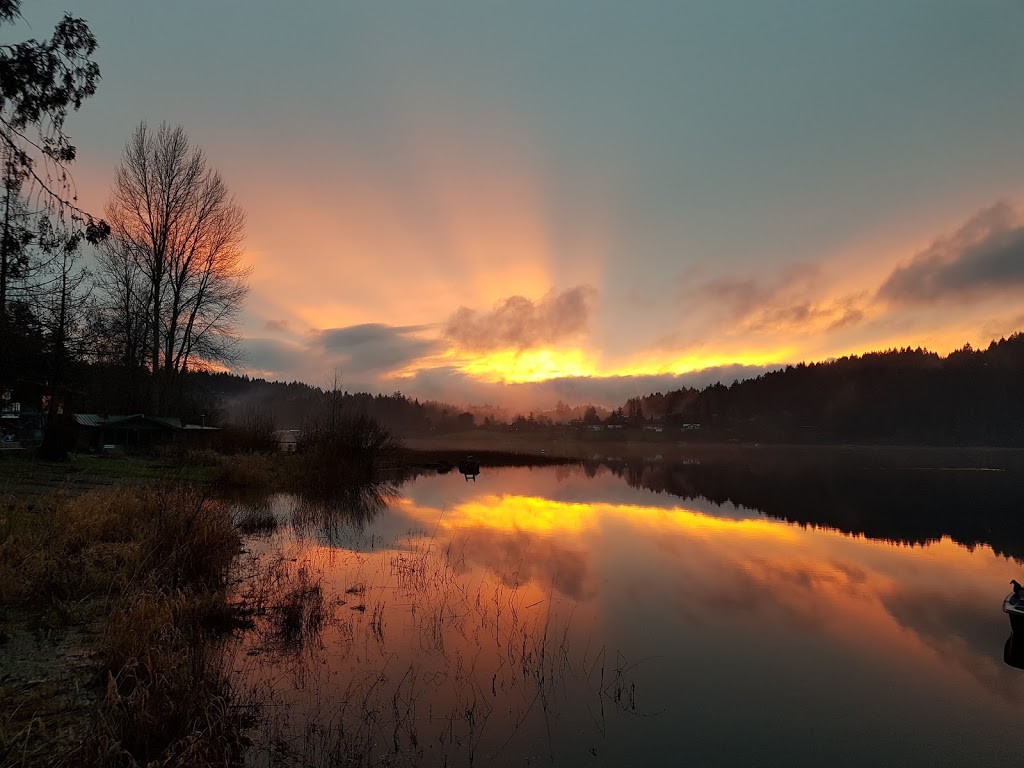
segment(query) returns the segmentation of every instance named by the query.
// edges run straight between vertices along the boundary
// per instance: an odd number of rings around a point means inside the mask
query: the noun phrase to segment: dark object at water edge
[[[1004,645],[1004,663],[1012,667],[1020,669],[1024,669],[1024,640],[1018,635],[1011,634],[1007,639]]]
[[[1010,580],[1014,590],[1004,599],[1003,606],[1003,610],[1007,615],[1010,621],[1011,631],[1015,634],[1020,633],[1021,637],[1024,638],[1024,588],[1015,580]]]
[[[480,472],[480,463],[470,458],[469,458],[459,462],[458,467],[459,470],[467,481],[472,478],[475,482],[476,477]]]

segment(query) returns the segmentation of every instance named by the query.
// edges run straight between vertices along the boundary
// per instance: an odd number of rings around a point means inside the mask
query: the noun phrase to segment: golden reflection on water
[[[559,501],[541,497],[489,494],[461,503],[449,510],[417,507],[408,497],[398,503],[401,509],[425,524],[440,519],[443,526],[450,531],[470,526],[480,526],[499,531],[518,531],[548,535],[568,536],[597,529],[603,521],[614,519],[624,520],[636,528],[649,528],[654,532],[687,531],[732,536],[756,536],[772,538],[794,539],[798,536],[789,526],[758,518],[734,519],[716,517],[679,507],[666,508],[596,502],[578,503]]]
[[[480,492],[448,507],[420,506],[408,495],[399,504],[402,513],[426,527],[435,526],[435,536],[464,542],[461,551],[475,568],[488,568],[506,581],[511,567],[516,583],[534,582],[576,600],[590,600],[602,624],[614,626],[619,608],[598,585],[611,581],[632,590],[637,602],[672,607],[686,619],[730,623],[738,615],[789,631],[828,636],[836,646],[855,647],[884,655],[889,665],[939,663],[948,677],[963,674],[1004,698],[1021,699],[1019,684],[1004,673],[998,654],[1008,630],[999,606],[1010,577],[1020,572],[1018,565],[984,546],[968,549],[946,537],[923,546],[910,546],[787,523],[738,510],[722,510],[722,516],[682,506],[623,503],[565,501],[542,496]]]
[[[452,477],[425,477],[406,487],[369,529],[355,528],[350,545],[304,532],[281,544],[287,561],[317,570],[334,613],[301,668],[316,670],[317,686],[279,673],[257,674],[292,712],[324,712],[358,732],[361,722],[392,735],[405,764],[438,764],[472,750],[497,764],[520,764],[526,755],[587,760],[603,765],[629,764],[631,744],[641,740],[658,760],[674,753],[680,734],[687,733],[697,760],[715,754],[726,764],[789,749],[788,740],[825,752],[833,763],[862,762],[872,755],[940,757],[955,739],[994,745],[1024,699],[1020,673],[1002,665],[1001,650],[1008,628],[999,608],[1004,588],[1019,566],[982,545],[971,550],[946,538],[921,546],[907,546],[788,523],[736,508],[677,504],[673,497],[597,483],[564,471],[503,470],[476,486]],[[732,728],[737,717],[746,717],[745,741],[716,754],[704,733]],[[881,724],[901,742],[873,750],[871,731]],[[357,693],[369,711],[345,708]]]
[[[423,506],[407,495],[398,500],[394,507],[438,539],[469,535],[508,542],[519,541],[523,548],[556,545],[560,551],[584,552],[589,561],[603,554],[612,559],[611,545],[626,551],[655,550],[646,561],[671,567],[659,575],[667,579],[696,570],[712,573],[720,587],[736,587],[734,602],[752,595],[777,601],[790,599],[784,593],[793,593],[801,599],[840,600],[848,607],[852,601],[871,602],[880,607],[895,593],[942,591],[946,597],[976,594],[981,602],[1001,598],[1002,586],[1018,568],[986,546],[969,549],[946,537],[923,546],[911,546],[843,534],[833,530],[804,527],[758,516],[723,517],[684,507],[597,502],[571,502],[536,496],[482,493],[448,507]]]

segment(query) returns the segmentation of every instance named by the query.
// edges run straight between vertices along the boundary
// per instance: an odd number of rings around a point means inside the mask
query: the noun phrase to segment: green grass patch
[[[121,479],[181,480],[193,482],[204,482],[212,479],[215,475],[216,467],[203,464],[193,464],[186,461],[150,459],[139,457],[117,457],[78,455],[72,461],[70,466],[73,471],[93,475]]]

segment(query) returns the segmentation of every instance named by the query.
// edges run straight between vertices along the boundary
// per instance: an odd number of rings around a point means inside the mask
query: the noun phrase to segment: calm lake
[[[489,469],[469,483],[458,473],[429,474],[324,506],[280,495],[261,508],[282,523],[275,533],[251,539],[245,588],[265,609],[234,651],[237,677],[268,714],[255,736],[254,764],[651,766],[658,765],[1011,765],[1024,761],[1024,671],[1004,661],[1010,625],[1000,608],[1011,578],[1024,576],[1024,499],[1020,474],[985,467],[888,469],[845,466],[724,468],[654,459],[645,462],[593,461],[585,466]]]

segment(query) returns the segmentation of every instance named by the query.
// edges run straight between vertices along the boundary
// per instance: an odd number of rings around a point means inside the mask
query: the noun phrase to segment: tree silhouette
[[[182,127],[162,123],[155,131],[142,121],[125,146],[106,211],[114,238],[104,254],[104,275],[113,283],[104,286],[104,293],[119,299],[106,307],[112,323],[123,332],[131,328],[131,303],[120,300],[129,294],[143,301],[147,317],[146,361],[151,373],[150,409],[159,414],[169,409],[179,374],[189,367],[236,363],[240,357],[235,325],[248,289],[245,282],[248,272],[241,264],[245,217],[219,174],[210,167],[202,150],[191,145]]]
[[[82,237],[96,243],[106,235],[108,228],[77,206],[69,169],[77,154],[63,128],[68,114],[94,93],[100,76],[98,65],[92,59],[97,42],[84,20],[66,14],[48,38],[0,46],[0,152],[2,193],[0,230],[0,387],[10,387],[15,380],[39,377],[35,368],[40,341],[35,309],[28,297],[37,298],[49,288],[34,282],[48,263],[74,252]],[[0,0],[0,27],[14,23],[20,16],[20,0]]]
[[[653,394],[641,399],[643,413],[675,423],[700,423],[702,437],[709,440],[734,439],[786,442],[856,442],[1021,445],[1024,441],[1024,399],[1020,396],[1024,370],[1024,334],[1017,333],[978,351],[967,345],[943,358],[920,348],[906,348],[846,357],[827,362],[795,365],[727,386],[717,383],[699,392],[692,390]]]
[[[67,14],[55,27],[51,38],[40,41],[32,39],[16,44],[0,46],[0,145],[5,161],[14,165],[34,202],[61,217],[68,216],[84,225],[84,233],[90,240],[103,239],[106,227],[75,205],[74,189],[68,169],[76,157],[76,150],[64,132],[64,124],[69,111],[79,109],[84,101],[95,93],[100,74],[98,64],[91,58],[97,47],[97,41],[84,20]],[[0,25],[13,23],[20,15],[21,0],[0,0]]]

